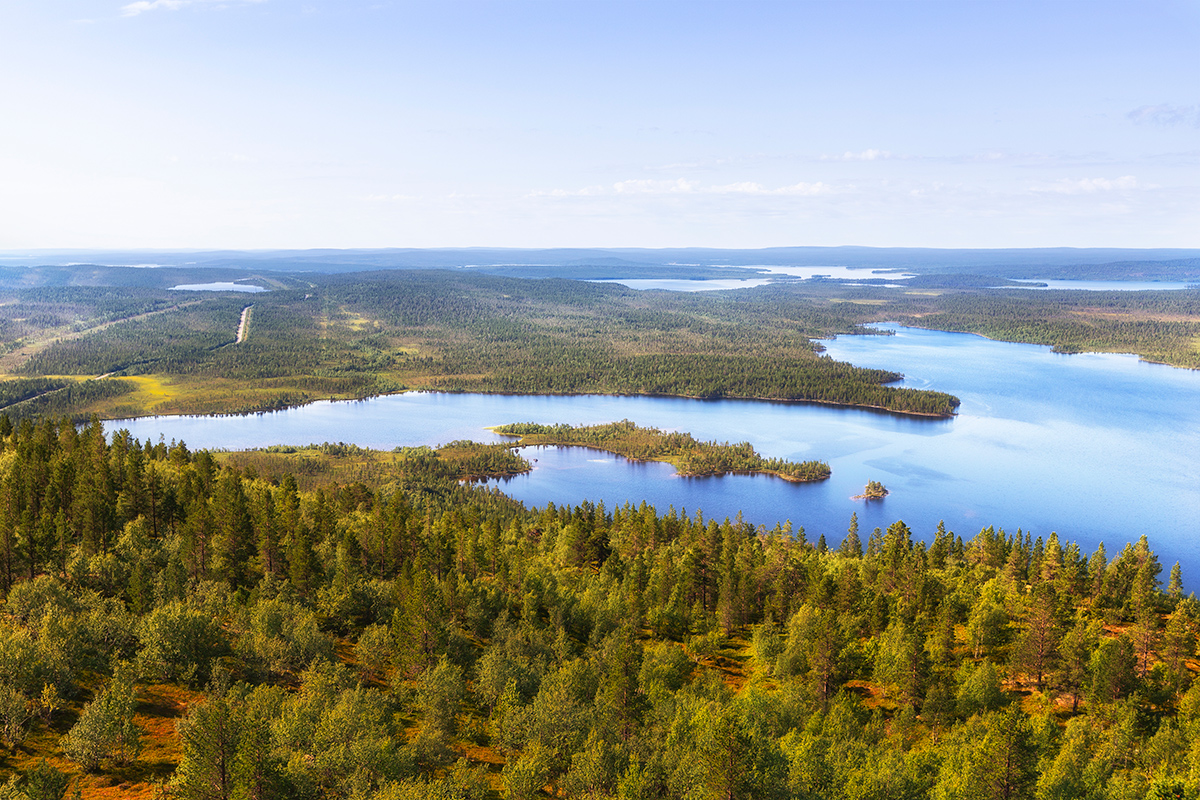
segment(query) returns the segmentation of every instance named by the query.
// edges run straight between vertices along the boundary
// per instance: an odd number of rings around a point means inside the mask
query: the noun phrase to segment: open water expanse
[[[1079,541],[1088,554],[1103,540],[1111,559],[1125,543],[1147,533],[1166,568],[1179,559],[1188,588],[1200,587],[1200,373],[1145,363],[1132,356],[1104,354],[1059,355],[1039,346],[995,342],[971,335],[885,326],[893,336],[847,336],[825,343],[834,359],[905,372],[905,385],[953,392],[963,400],[958,417],[939,420],[809,404],[610,396],[518,396],[410,393],[354,402],[320,402],[301,408],[243,417],[157,417],[108,423],[109,430],[128,428],[138,439],[182,439],[192,448],[243,448],[340,440],[380,449],[460,440],[500,441],[484,427],[518,421],[582,424],[630,419],[642,425],[688,431],[703,439],[751,442],[762,454],[796,460],[823,459],[832,466],[832,479],[815,484],[794,484],[765,476],[680,479],[668,464],[637,463],[583,448],[526,450],[536,462],[530,474],[490,484],[530,505],[641,502],[722,518],[742,511],[747,520],[768,526],[787,520],[834,544],[844,535],[851,513],[857,511],[864,534],[902,518],[920,538],[930,538],[939,520],[968,540],[986,525]],[[882,501],[852,500],[870,478],[883,482],[892,493]]]
[[[257,293],[269,291],[264,287],[254,285],[234,283],[232,282],[209,282],[211,283],[191,284],[182,284],[170,287],[170,290],[179,291],[228,291],[244,293]]]
[[[1172,281],[1129,281],[1038,279],[1037,283],[1042,285],[1019,286],[1009,285],[1002,288],[1026,288],[1045,291],[1050,290],[1124,291],[1174,291],[1187,289],[1195,283]]]
[[[854,269],[841,266],[792,267],[780,266],[760,266],[763,278],[712,278],[691,280],[685,279],[603,279],[588,282],[615,283],[639,290],[662,290],[692,292],[750,288],[768,284],[778,277],[806,280],[817,278],[834,279],[839,281],[888,278],[895,279],[912,278],[914,274],[878,269]]]

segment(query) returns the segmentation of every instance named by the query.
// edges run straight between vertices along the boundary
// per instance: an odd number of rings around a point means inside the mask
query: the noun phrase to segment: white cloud
[[[708,192],[715,194],[763,194],[772,193],[772,191],[765,188],[762,184],[755,182],[737,182],[735,183],[709,187]]]
[[[612,189],[618,194],[675,194],[695,192],[699,186],[698,182],[680,178],[675,180],[662,180],[640,179],[621,181],[614,184]]]
[[[162,8],[175,10],[187,4],[191,0],[140,0],[137,2],[130,3],[122,7],[121,12],[123,16],[136,16],[142,13]]]
[[[839,155],[826,155],[822,156],[822,160],[831,161],[871,161],[889,159],[895,157],[890,151],[874,149],[868,149],[857,153],[853,152],[847,151]]]
[[[388,202],[412,202],[422,199],[414,195],[396,194],[370,194],[363,197],[366,201],[375,203]]]
[[[822,182],[803,182],[777,187],[767,187],[760,183],[747,181],[719,185],[713,184],[706,185],[697,181],[680,178],[671,180],[635,179],[616,182],[609,187],[593,186],[574,190],[558,189],[535,191],[530,196],[553,197],[585,197],[627,195],[689,195],[810,196],[832,192],[832,187]]]
[[[1128,175],[1112,179],[1103,178],[1069,179],[1063,179],[1047,184],[1031,187],[1031,191],[1042,193],[1052,193],[1068,195],[1093,194],[1105,192],[1124,191],[1139,188],[1149,188],[1141,186],[1135,176]]]
[[[210,0],[139,0],[129,3],[121,7],[121,15],[128,17],[137,16],[146,12],[165,9],[173,11],[190,5],[218,3],[225,6],[236,3],[251,3],[266,2],[266,0],[231,0]]]
[[[832,189],[829,185],[819,182],[812,183],[800,182],[791,185],[774,188],[769,188],[754,182],[740,182],[738,183],[709,187],[705,192],[713,194],[777,195],[788,195],[809,196],[828,193]]]
[[[1181,106],[1169,104],[1159,104],[1157,105],[1145,105],[1128,112],[1125,117],[1138,124],[1147,123],[1167,126],[1182,125],[1196,127],[1200,127],[1200,105]]]

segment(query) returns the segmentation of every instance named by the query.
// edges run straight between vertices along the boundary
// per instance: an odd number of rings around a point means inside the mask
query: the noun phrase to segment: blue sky
[[[712,246],[841,245],[980,247],[1063,246],[1200,247],[1200,2],[827,0],[691,2],[591,0],[384,2],[301,0],[5,0],[0,13],[0,249],[540,246]]]

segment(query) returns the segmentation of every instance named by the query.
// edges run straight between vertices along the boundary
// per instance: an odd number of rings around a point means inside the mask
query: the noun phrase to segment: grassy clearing
[[[377,488],[396,479],[398,457],[393,453],[355,448],[335,451],[318,446],[299,448],[284,448],[216,453],[218,462],[235,466],[244,471],[252,471],[260,477],[275,481],[290,473],[294,476],[301,491],[307,491],[331,483],[346,484],[360,482],[371,488]]]
[[[361,332],[369,330],[374,331],[379,331],[383,329],[383,325],[379,320],[364,316],[344,306],[340,309],[341,315],[337,322],[355,332]]]
[[[302,405],[318,400],[360,399],[366,395],[360,391],[324,391],[304,376],[265,379],[250,385],[240,379],[204,376],[150,374],[121,378],[138,382],[138,389],[129,395],[100,401],[81,410],[86,414],[96,413],[103,419],[128,418],[155,415],[252,413]],[[385,382],[393,391],[407,388],[403,382]]]
[[[153,375],[142,375],[129,378],[136,383],[137,387],[131,395],[125,398],[128,402],[140,403],[151,412],[157,406],[178,397],[180,393],[176,385],[176,380],[165,376]]]

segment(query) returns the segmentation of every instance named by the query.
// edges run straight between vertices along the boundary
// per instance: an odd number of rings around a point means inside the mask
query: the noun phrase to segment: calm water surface
[[[1015,286],[1011,285],[1002,288],[1025,288],[1037,290],[1072,290],[1105,291],[1138,291],[1181,290],[1188,289],[1191,284],[1185,282],[1165,281],[1132,281],[1040,279],[1036,282],[1046,285],[1042,286]]]
[[[186,291],[229,291],[247,293],[257,293],[269,291],[264,287],[254,285],[242,284],[230,282],[209,282],[211,283],[191,284],[184,284],[170,287],[171,290]]]
[[[825,343],[831,356],[862,366],[894,369],[906,373],[904,385],[948,391],[963,399],[957,418],[937,420],[807,404],[594,396],[557,397],[411,393],[355,402],[319,402],[303,408],[243,417],[158,417],[109,423],[110,430],[125,427],[140,439],[183,439],[191,448],[240,448],[341,440],[375,448],[442,443],[461,438],[500,441],[483,427],[517,421],[596,423],[628,418],[640,424],[689,431],[699,438],[751,442],[763,455],[829,461],[833,478],[816,484],[793,484],[760,475],[687,480],[662,463],[639,464],[587,449],[530,448],[526,456],[536,460],[532,473],[492,484],[525,503],[642,502],[723,518],[743,510],[746,520],[770,526],[786,520],[834,543],[842,538],[853,511],[866,531],[901,519],[926,539],[940,521],[967,539],[987,525],[1080,541],[1088,552],[1104,540],[1111,558],[1123,544],[1146,532],[1167,568],[1179,559],[1189,588],[1200,583],[1200,373],[1139,362],[1132,356],[1102,354],[1058,355],[1044,347],[994,342],[976,336],[886,326],[894,336],[847,336]],[[893,494],[870,503],[851,499],[871,478],[883,482]]]
[[[1044,291],[1056,290],[1117,291],[1160,291],[1189,289],[1196,282],[1153,281],[1077,280],[1037,279],[1028,282],[1042,285],[1011,285],[996,288],[1019,288]],[[616,283],[639,290],[652,289],[691,292],[709,291],[755,287],[774,282],[772,277],[742,279],[609,279],[590,281]],[[899,279],[913,278],[914,274],[841,267],[761,267],[766,276],[785,276],[807,280],[818,278],[833,279],[841,282],[880,278]],[[892,288],[902,288],[903,284],[888,283],[883,285]],[[860,286],[865,284],[847,283],[843,285]]]
[[[773,282],[773,277],[757,278],[721,279],[717,278],[692,280],[686,279],[608,279],[589,281],[615,283],[639,290],[664,290],[690,292],[709,291],[757,287]],[[765,276],[782,276],[801,279],[823,278],[841,280],[854,280],[886,278],[901,279],[915,277],[911,274],[886,270],[856,269],[839,266],[819,266],[793,267],[764,265],[751,268],[760,269]],[[887,284],[895,288],[899,285]]]
[[[600,283],[614,283],[638,290],[659,290],[689,292],[694,292],[749,288],[765,285],[771,282],[768,278],[748,279],[602,279],[586,281]]]

